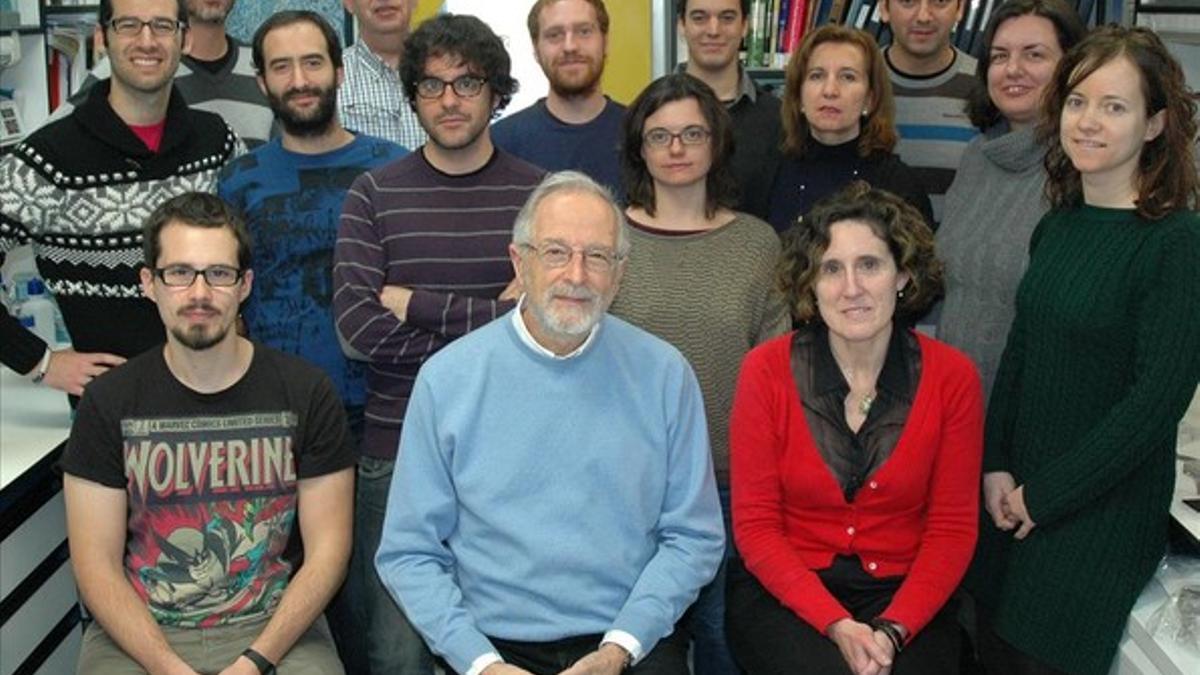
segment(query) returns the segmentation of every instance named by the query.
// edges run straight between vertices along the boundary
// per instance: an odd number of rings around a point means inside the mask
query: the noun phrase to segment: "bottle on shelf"
[[[53,346],[58,343],[56,321],[56,307],[47,295],[44,283],[41,279],[35,278],[28,281],[26,298],[18,306],[18,318],[37,335],[49,345]]]

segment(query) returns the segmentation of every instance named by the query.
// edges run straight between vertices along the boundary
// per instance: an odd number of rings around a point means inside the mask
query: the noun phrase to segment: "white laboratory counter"
[[[71,421],[70,410],[66,395],[48,387],[33,384],[28,378],[17,374],[0,365],[0,491],[67,439]]]
[[[61,490],[61,481],[52,468],[59,446],[68,438],[71,416],[66,394],[37,384],[0,366],[0,645],[0,673],[25,673],[51,675],[73,672],[80,640],[78,604],[66,540],[65,513]]]

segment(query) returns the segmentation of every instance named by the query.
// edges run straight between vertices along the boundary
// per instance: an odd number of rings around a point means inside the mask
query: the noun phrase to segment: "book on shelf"
[[[784,68],[791,53],[799,46],[812,23],[816,18],[816,6],[821,0],[752,0],[749,18],[749,30],[744,43],[746,56],[745,65],[750,68],[763,68],[780,69]]]

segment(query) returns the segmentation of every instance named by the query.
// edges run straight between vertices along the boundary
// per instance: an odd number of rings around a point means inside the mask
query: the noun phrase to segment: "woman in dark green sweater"
[[[1032,235],[1029,266],[1017,292],[1017,309],[989,404],[985,444],[984,502],[995,528],[983,527],[976,560],[996,582],[977,596],[986,628],[982,633],[981,655],[990,672],[1107,674],[1130,610],[1164,552],[1173,486],[1175,431],[1200,378],[1200,220],[1193,211],[1198,195],[1193,156],[1196,105],[1187,96],[1182,70],[1151,31],[1107,26],[1090,35],[1063,58],[1048,90],[1040,133],[1048,145],[1046,193],[1052,207]]]

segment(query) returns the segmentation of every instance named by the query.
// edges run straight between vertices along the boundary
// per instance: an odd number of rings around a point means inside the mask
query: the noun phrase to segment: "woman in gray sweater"
[[[1042,93],[1063,54],[1086,32],[1075,11],[1060,0],[1009,0],[993,13],[984,34],[984,51],[977,70],[977,89],[968,111],[973,122],[983,132],[968,145],[946,198],[944,218],[936,237],[939,255],[946,265],[946,295],[938,327],[938,337],[968,354],[978,367],[987,395],[991,388],[1014,313],[1015,290],[1026,267],[1029,236],[1048,207],[1042,196],[1045,179],[1043,164],[1044,150],[1034,140],[1034,127],[1040,113]]]
[[[703,394],[717,483],[727,527],[729,522],[728,423],[738,371],[745,354],[755,345],[788,329],[789,323],[783,296],[774,283],[780,241],[770,226],[753,216],[732,210],[737,189],[730,170],[733,146],[732,123],[723,105],[705,83],[689,75],[676,72],[653,81],[629,107],[623,126],[622,161],[632,248],[611,313],[671,343],[690,361]],[[711,584],[705,587],[684,620],[695,642],[695,675],[735,675],[738,671],[724,641],[724,564]]]

